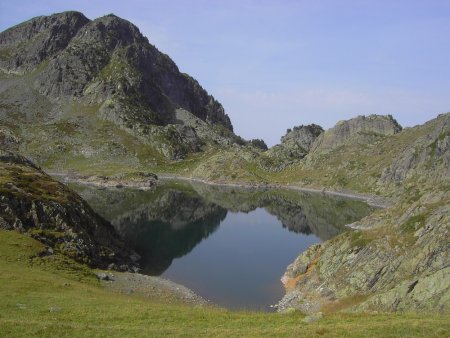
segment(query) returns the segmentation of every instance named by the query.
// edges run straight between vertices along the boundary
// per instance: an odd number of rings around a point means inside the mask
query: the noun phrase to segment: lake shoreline
[[[63,173],[48,173],[64,183],[76,183],[95,187],[99,189],[116,189],[127,188],[143,190],[148,190],[169,181],[183,181],[203,184],[211,186],[226,187],[234,187],[238,189],[245,189],[249,191],[265,191],[279,189],[283,189],[314,194],[318,196],[324,196],[328,195],[341,197],[349,199],[363,201],[373,207],[381,208],[386,207],[386,202],[375,196],[372,196],[346,192],[289,185],[275,184],[259,184],[227,182],[217,182],[204,180],[199,178],[195,178],[165,174],[159,174],[155,184],[150,187],[141,185],[136,180],[132,181],[122,179],[119,183],[115,177],[95,176],[67,174]],[[185,286],[170,281],[140,274],[119,275],[114,273],[115,277],[106,281],[102,280],[102,284],[106,287],[114,289],[120,293],[131,294],[137,293],[145,295],[150,298],[157,297],[162,295],[175,301],[189,302],[193,305],[201,305],[205,304],[204,299],[189,289],[184,290]],[[172,283],[176,286],[167,285],[167,283]],[[213,303],[206,302],[213,306]]]
[[[364,201],[369,205],[376,208],[386,208],[392,205],[392,201],[385,197],[367,194],[363,194],[351,191],[330,190],[326,188],[303,187],[289,184],[259,183],[252,183],[220,182],[191,177],[182,176],[163,173],[158,173],[158,180],[177,180],[200,183],[209,185],[233,187],[245,189],[285,189],[309,193],[322,194],[335,196]],[[158,184],[153,182],[150,184],[145,180],[140,181],[132,180],[122,180],[110,179],[106,176],[84,175],[76,175],[64,173],[52,172],[47,172],[47,174],[55,178],[62,178],[64,184],[71,182],[103,188],[130,188],[142,190],[147,190],[151,189]]]
[[[146,298],[161,301],[176,302],[196,307],[217,306],[200,296],[190,289],[183,285],[164,278],[137,273],[109,271],[98,271],[96,274],[103,287],[122,294],[131,295],[139,295]]]
[[[335,196],[364,201],[369,205],[378,208],[388,208],[393,203],[387,198],[379,196],[359,193],[350,191],[343,191],[329,190],[325,188],[314,188],[280,184],[268,183],[254,183],[256,184],[246,183],[220,182],[204,180],[204,179],[172,175],[165,174],[157,174],[159,180],[179,180],[197,182],[210,185],[235,187],[249,189],[259,189],[263,188],[274,189],[284,189],[293,190],[301,192],[314,193],[318,193]]]

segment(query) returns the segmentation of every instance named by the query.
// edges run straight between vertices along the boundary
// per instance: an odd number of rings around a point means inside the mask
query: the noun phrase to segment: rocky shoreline
[[[175,175],[163,174],[165,173],[155,174],[139,173],[141,176],[133,177],[127,177],[128,175],[124,174],[112,176],[88,175],[77,175],[62,173],[49,172],[48,174],[60,180],[64,183],[76,183],[94,186],[104,188],[132,188],[142,190],[147,190],[152,188],[164,180],[179,180],[199,183],[216,186],[220,186],[233,187],[245,189],[286,189],[310,193],[317,193],[347,198],[364,201],[370,206],[378,208],[388,208],[393,203],[390,199],[376,195],[362,194],[350,191],[341,191],[298,186],[290,185],[263,183],[256,184],[254,183],[243,183],[221,182],[212,181],[198,178]]]
[[[346,192],[330,191],[323,189],[306,188],[289,185],[273,184],[252,184],[208,181],[202,179],[164,174],[157,174],[157,181],[149,185],[144,181],[124,179],[125,174],[120,181],[116,177],[70,175],[62,173],[51,173],[52,176],[64,182],[71,182],[105,188],[129,188],[146,190],[151,189],[162,181],[178,180],[192,182],[196,182],[208,185],[234,187],[251,190],[262,189],[286,189],[309,193],[330,195],[365,201],[372,206],[383,208],[389,205],[389,201],[383,199],[378,197]],[[187,288],[183,286],[162,278],[133,273],[102,272],[98,274],[104,286],[119,292],[126,294],[139,294],[149,298],[164,299],[171,299],[193,305],[199,305],[204,306],[210,303]],[[284,297],[275,307],[278,311],[282,312],[292,306]],[[288,297],[293,295],[287,294]]]
[[[97,277],[103,286],[108,289],[117,292],[128,295],[138,295],[152,300],[184,303],[191,306],[212,306],[213,304],[196,294],[191,290],[184,286],[160,277],[150,276],[137,273],[104,271],[97,271]]]
[[[210,181],[198,178],[194,178],[181,176],[163,174],[158,174],[159,180],[182,180],[201,183],[210,185],[234,187],[246,189],[258,189],[262,188],[269,189],[286,189],[310,193],[318,193],[342,197],[364,201],[371,206],[378,208],[384,208],[388,207],[393,203],[390,199],[383,197],[374,195],[362,194],[350,191],[342,191],[314,188],[289,185],[265,183],[258,184],[244,183],[234,183]]]
[[[64,183],[76,183],[104,188],[132,188],[142,190],[148,190],[158,184],[158,178],[155,174],[138,172],[130,174],[120,174],[111,176],[99,175],[82,175],[50,172],[49,175],[60,180]]]

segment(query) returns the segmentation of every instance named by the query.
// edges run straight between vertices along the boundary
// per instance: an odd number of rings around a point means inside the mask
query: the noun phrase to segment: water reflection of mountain
[[[128,244],[142,256],[142,266],[147,274],[159,275],[169,267],[173,259],[187,254],[200,242],[214,232],[225,218],[228,210],[235,212],[249,212],[258,208],[264,208],[271,214],[276,216],[285,228],[298,233],[309,234],[313,233],[324,241],[344,231],[344,225],[356,221],[371,212],[372,208],[363,202],[317,194],[311,194],[279,189],[244,189],[232,187],[221,187],[202,184],[170,181],[150,191],[144,191],[125,189],[99,189],[83,186],[73,186],[90,204],[98,212],[112,223]]]
[[[77,186],[76,188],[91,205],[94,209],[111,222],[122,236],[126,242],[142,256],[141,264],[145,273],[152,275],[160,275],[169,267],[173,259],[187,254],[199,243],[215,231],[226,216],[227,210],[215,204],[206,202],[202,198],[191,191],[183,189],[179,190],[175,187],[163,186],[151,191],[142,191],[126,189],[105,189],[101,190],[94,188]]]
[[[284,189],[239,189],[234,187],[216,186],[194,183],[193,187],[203,198],[228,210],[234,211],[249,212],[258,208],[264,208],[271,214],[277,217],[284,227],[293,232],[307,234],[314,234],[323,240],[329,239],[346,230],[345,225],[360,219],[372,212],[373,208],[361,201],[322,194],[312,193],[306,193]]]

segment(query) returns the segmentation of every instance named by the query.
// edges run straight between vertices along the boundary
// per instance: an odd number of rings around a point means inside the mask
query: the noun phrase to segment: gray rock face
[[[310,125],[303,125],[295,127],[292,130],[288,129],[286,134],[281,139],[281,143],[276,145],[269,149],[266,153],[269,157],[274,158],[281,161],[275,169],[279,170],[290,164],[297,162],[305,157],[309,152],[313,143],[323,132],[323,128],[315,124]],[[266,168],[270,170],[275,168]]]
[[[281,139],[281,143],[284,145],[294,144],[303,149],[306,153],[310,151],[311,146],[318,136],[324,131],[322,127],[315,124],[309,125],[303,125],[293,128],[292,130],[288,129],[287,133]]]
[[[37,82],[37,86],[41,92],[53,98],[78,97],[83,96],[83,91],[90,81],[94,79],[113,57],[115,52],[123,48],[125,49],[142,44],[148,43],[146,39],[141,35],[137,27],[126,21],[113,16],[107,16],[86,23],[73,38],[65,49],[60,52],[55,58],[51,60],[49,65],[38,78]],[[107,86],[98,92],[102,99],[106,99],[114,90],[114,87]],[[126,52],[121,57],[121,61],[126,63]],[[120,84],[115,84],[118,88]]]
[[[198,143],[203,141],[207,141],[211,143],[226,146],[230,145],[238,141],[239,137],[235,135],[227,129],[223,129],[218,131],[211,128],[211,126],[206,122],[197,117],[185,109],[180,108],[176,110],[174,124],[176,124],[178,129],[182,126],[184,128],[189,128],[185,130],[193,130],[198,138],[199,139],[193,143]],[[193,137],[191,137],[191,141],[195,141]]]
[[[361,116],[345,121],[340,121],[332,128],[328,130],[317,138],[311,147],[311,152],[326,151],[337,147],[348,141],[356,141],[364,143],[370,142],[380,136],[392,135],[400,132],[402,128],[394,118],[390,115],[385,116],[379,115],[370,115],[368,116]]]
[[[45,60],[50,63],[38,77],[35,83],[36,88],[45,95],[54,99],[86,98],[91,101],[101,102],[113,98],[120,102],[132,98],[133,104],[145,109],[155,123],[167,123],[172,120],[175,108],[182,107],[210,124],[221,124],[232,131],[231,123],[222,106],[199,85],[197,81],[185,74],[180,73],[176,65],[168,56],[161,53],[139,32],[138,28],[129,22],[113,15],[108,15],[89,22],[80,12],[66,12],[46,17],[36,18],[10,29],[0,34],[1,66],[8,71],[22,73],[33,69]]]
[[[432,171],[436,180],[448,179],[450,176],[450,113],[443,114],[438,117],[440,121],[439,126],[431,131],[423,137],[408,145],[394,160],[392,164],[383,171],[380,180],[383,184],[390,183],[398,183],[419,173],[428,171]],[[438,165],[442,165],[442,170],[431,170]],[[430,125],[432,123],[428,123],[424,126]]]
[[[324,243],[320,247],[314,246],[301,255],[288,268],[282,279],[286,286],[298,291],[297,297],[288,296],[282,304],[287,308],[286,300],[290,299],[291,305],[305,311],[300,304],[313,303],[318,307],[330,304],[338,304],[341,300],[356,296],[354,303],[350,303],[349,310],[377,310],[388,311],[409,310],[448,311],[450,307],[450,283],[448,266],[450,247],[448,240],[450,217],[450,210],[448,204],[433,209],[430,215],[417,222],[410,221],[409,211],[401,217],[390,221],[395,223],[394,230],[389,231],[385,228],[371,229],[372,234],[381,234],[368,239],[363,232],[352,232],[339,236],[335,240]],[[418,204],[413,212],[418,213],[420,209]],[[446,194],[443,198],[447,202],[450,196]]]
[[[96,267],[105,268],[112,264],[118,270],[133,270],[136,265],[137,255],[131,250],[126,247],[115,231],[112,225],[96,214],[82,198],[60,183],[53,180],[23,157],[10,153],[3,152],[0,158],[0,166],[3,182],[0,187],[0,227],[7,230],[14,230],[27,233],[52,248],[48,254],[58,251],[78,261]]]
[[[181,72],[173,61],[148,42],[135,25],[111,14],[91,21],[78,12],[66,12],[45,17],[34,18],[0,34],[0,116],[5,126],[14,131],[15,140],[9,132],[4,132],[1,142],[12,150],[19,151],[45,167],[49,164],[55,168],[65,167],[69,156],[85,162],[94,156],[98,163],[114,162],[122,166],[145,166],[167,160],[176,161],[185,158],[187,154],[200,151],[206,143],[230,145],[241,140],[234,134],[229,117],[225,113],[223,107],[190,76]],[[183,111],[192,117],[193,124],[180,123],[178,111]]]
[[[0,68],[8,72],[17,73],[23,73],[32,70],[43,61],[55,55],[66,47],[70,41],[89,20],[83,14],[76,12],[65,12],[49,16],[43,16],[35,18],[6,30],[0,34]]]
[[[402,142],[394,157],[391,153],[392,163],[387,166],[379,178],[378,186],[393,190],[396,203],[387,210],[381,210],[349,226],[358,231],[350,231],[305,252],[288,267],[283,279],[289,293],[281,303],[282,308],[295,307],[307,312],[329,306],[354,311],[448,311],[450,307],[450,290],[449,267],[450,243],[448,239],[450,231],[450,191],[449,187],[450,169],[449,165],[450,153],[450,112],[439,116],[424,125],[406,130],[388,141],[391,148],[393,141]]]
[[[15,151],[17,151],[20,143],[20,139],[8,128],[4,126],[0,126],[0,149]]]

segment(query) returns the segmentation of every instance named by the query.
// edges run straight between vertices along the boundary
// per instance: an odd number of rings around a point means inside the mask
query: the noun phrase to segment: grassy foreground
[[[195,308],[180,304],[169,304],[140,297],[123,295],[103,289],[89,269],[57,255],[39,258],[39,254],[44,248],[39,242],[18,233],[0,230],[0,337],[37,336],[106,336],[256,336],[296,336],[313,337],[317,336],[368,337],[374,336],[391,337],[407,336],[448,337],[450,333],[449,316],[439,315],[407,314],[330,314],[316,322],[308,324],[303,321],[303,317],[300,313],[278,314],[247,312],[234,312],[213,308]]]

